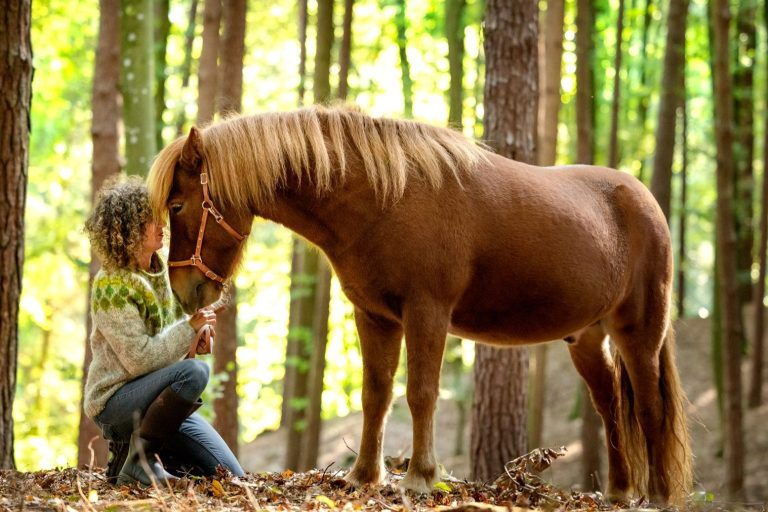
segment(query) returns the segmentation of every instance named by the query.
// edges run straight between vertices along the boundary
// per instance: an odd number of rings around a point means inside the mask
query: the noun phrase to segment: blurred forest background
[[[411,118],[455,128],[482,140],[486,73],[483,46],[484,0],[275,0],[268,2],[237,0],[115,0],[92,1],[34,0],[31,5],[31,38],[34,60],[24,228],[23,286],[18,301],[18,352],[0,362],[2,373],[16,371],[12,447],[5,445],[1,466],[27,471],[86,464],[90,458],[88,443],[98,432],[81,415],[81,392],[87,349],[89,275],[96,269],[82,227],[95,190],[106,177],[119,171],[145,175],[156,151],[195,124],[204,124],[234,110],[249,113],[292,109],[305,104],[346,100],[375,115]],[[667,214],[676,251],[675,318],[704,321],[694,341],[708,356],[681,375],[716,391],[717,417],[707,427],[718,439],[713,458],[731,496],[744,497],[744,442],[766,428],[748,415],[765,410],[763,391],[762,306],[754,315],[754,303],[765,305],[765,181],[768,104],[768,1],[742,0],[541,0],[532,32],[539,40],[538,162],[544,165],[582,162],[610,166],[639,178],[651,188]],[[223,316],[204,412],[236,450],[268,430],[284,430],[281,466],[302,470],[318,464],[320,420],[342,417],[361,409],[362,364],[351,308],[326,266],[285,228],[256,219],[243,268],[236,279],[235,307]],[[583,453],[597,453],[599,443],[586,444],[599,426],[572,379],[565,404],[546,392],[546,360],[552,351],[545,347],[529,350],[528,446],[540,446],[544,420],[565,423],[582,417]],[[473,343],[454,339],[447,346],[441,398],[456,405],[455,432],[439,432],[438,439],[465,454],[461,440],[471,423]],[[100,441],[94,445],[101,466],[107,453]],[[404,372],[400,369],[395,392],[404,395]]]

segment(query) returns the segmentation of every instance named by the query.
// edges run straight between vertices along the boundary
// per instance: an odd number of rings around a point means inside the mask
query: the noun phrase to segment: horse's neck
[[[290,188],[285,192],[278,193],[273,203],[259,215],[284,225],[324,250],[329,256],[334,252],[343,250],[361,236],[376,213],[376,200],[370,187],[367,182],[350,177],[344,184],[319,197],[312,191],[305,187],[300,189]]]

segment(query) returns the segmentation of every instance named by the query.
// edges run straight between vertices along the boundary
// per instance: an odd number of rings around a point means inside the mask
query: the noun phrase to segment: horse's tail
[[[681,385],[675,361],[675,344],[674,331],[669,324],[659,355],[659,367],[660,371],[659,386],[663,415],[660,440],[661,444],[663,478],[667,483],[670,495],[669,500],[672,504],[682,505],[692,487],[692,460],[685,407],[687,400]],[[648,460],[646,440],[636,414],[634,394],[624,362],[617,351],[615,363],[617,384],[619,391],[619,412],[617,418],[620,443],[626,455],[630,485],[638,495],[648,496]]]

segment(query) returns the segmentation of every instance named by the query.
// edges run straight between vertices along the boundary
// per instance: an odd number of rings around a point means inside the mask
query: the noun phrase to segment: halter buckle
[[[207,173],[201,173],[200,176],[200,183],[203,185],[207,185],[208,183],[208,177]]]
[[[192,265],[196,266],[201,263],[202,263],[202,256],[192,255],[190,259]]]

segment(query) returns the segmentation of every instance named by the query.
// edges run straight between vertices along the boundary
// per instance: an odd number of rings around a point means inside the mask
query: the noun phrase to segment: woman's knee
[[[198,393],[202,393],[208,383],[210,375],[210,371],[209,367],[205,362],[195,359],[188,359],[177,363],[180,365],[178,381],[182,383],[186,386],[188,385]]]

